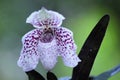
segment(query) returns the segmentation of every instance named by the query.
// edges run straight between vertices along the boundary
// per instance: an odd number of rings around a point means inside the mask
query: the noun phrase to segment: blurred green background
[[[111,18],[108,29],[98,54],[95,61],[91,74],[92,75],[97,75],[116,66],[116,65],[120,64],[120,36],[120,21],[120,9],[119,4],[120,6],[120,1],[118,0],[0,0],[0,80],[27,80],[27,76],[26,75],[22,70],[22,69],[17,66],[17,61],[19,57],[20,51],[22,46],[21,43],[21,38],[22,36],[33,28],[30,24],[26,24],[25,22],[27,17],[34,11],[41,9],[42,6],[46,7],[45,8],[57,11],[62,14],[67,18],[65,20],[62,25],[72,30],[74,34],[75,41],[78,47],[77,54],[85,41],[87,37],[95,25],[103,15],[108,14],[109,14]],[[66,76],[70,76],[72,71],[72,68],[66,67],[64,66],[62,60],[61,62],[61,58],[60,57],[56,66],[52,71],[59,77]],[[40,72],[43,76],[46,76],[46,72],[41,66],[41,64],[39,64],[36,70]],[[109,80],[119,80],[120,78],[120,73],[110,78]]]

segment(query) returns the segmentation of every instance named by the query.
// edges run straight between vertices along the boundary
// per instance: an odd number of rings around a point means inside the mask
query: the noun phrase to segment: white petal
[[[45,43],[39,42],[38,48],[40,55],[40,60],[44,68],[49,71],[49,70],[53,69],[57,61],[58,53],[57,54],[57,49],[56,45],[57,47],[55,39],[53,39],[52,42],[48,43]]]
[[[41,8],[41,10],[33,12],[28,18],[27,17],[26,23],[30,23],[31,24],[36,28],[38,28],[46,26],[52,26],[59,27],[62,23],[62,22],[65,18],[60,14],[57,12],[45,9],[46,8]]]
[[[26,19],[26,23],[32,23],[34,18],[38,16],[35,15],[38,15],[38,12],[36,11],[34,12]]]
[[[76,53],[76,49],[77,49],[76,45],[73,39],[73,34],[69,29],[61,27],[57,27],[59,28],[55,28],[54,32],[55,31],[56,38],[58,49],[60,53],[59,54],[61,55],[65,65],[71,67],[75,67],[78,63],[79,62],[81,61],[78,57]]]
[[[26,23],[30,23],[31,24],[36,28],[40,28],[41,25],[42,27],[42,24],[40,24],[38,18],[38,13],[39,15],[38,11],[33,12],[26,20]]]
[[[38,47],[38,43],[40,32],[40,30],[36,29],[33,30],[24,35],[22,39],[23,46],[21,52],[20,57],[18,61],[18,66],[23,68],[24,71],[29,71],[35,69],[37,65],[39,60]]]

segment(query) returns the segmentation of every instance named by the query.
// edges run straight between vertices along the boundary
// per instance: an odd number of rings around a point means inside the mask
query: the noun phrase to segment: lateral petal
[[[29,71],[35,69],[37,65],[39,60],[38,47],[39,35],[41,34],[40,30],[36,29],[33,30],[27,33],[23,36],[22,41],[23,46],[21,52],[18,62],[17,62],[19,67],[22,67],[24,71]]]
[[[69,29],[61,27],[57,27],[59,28],[54,28],[55,30],[54,29],[55,33],[56,39],[59,53],[60,57],[61,55],[65,65],[71,67],[75,67],[78,63],[79,62],[81,61],[78,57],[76,53],[76,50],[77,48],[73,38],[73,34],[72,31],[69,30]]]

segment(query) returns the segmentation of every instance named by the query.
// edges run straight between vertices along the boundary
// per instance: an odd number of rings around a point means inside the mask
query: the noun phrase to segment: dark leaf
[[[109,19],[109,15],[104,15],[96,25],[88,37],[81,50],[78,56],[79,56],[79,58],[83,61],[81,62],[73,69],[72,80],[88,80],[90,72],[94,62],[95,58],[100,47],[101,43],[103,39],[108,25]]]
[[[48,72],[47,75],[47,80],[57,80],[57,79],[56,75],[51,72]]]
[[[29,80],[45,80],[43,76],[36,71],[34,70],[30,71],[26,72],[26,73],[28,76]]]

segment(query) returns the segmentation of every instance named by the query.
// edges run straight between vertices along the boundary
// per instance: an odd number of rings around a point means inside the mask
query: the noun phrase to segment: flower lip
[[[54,34],[53,30],[49,27],[47,27],[43,29],[43,33],[41,37],[40,41],[44,43],[48,43],[52,41],[54,38]]]

